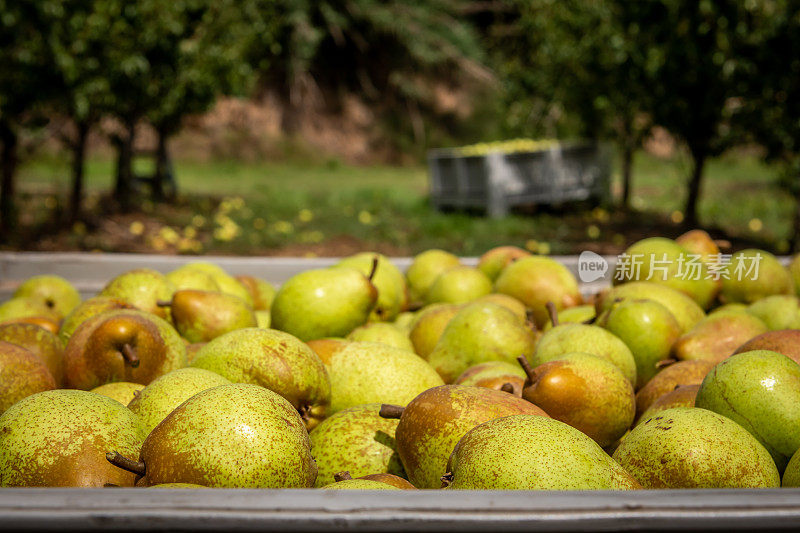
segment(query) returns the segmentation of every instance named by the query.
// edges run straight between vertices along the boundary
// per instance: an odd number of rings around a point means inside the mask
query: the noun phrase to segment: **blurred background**
[[[321,256],[346,255],[366,248],[392,255],[409,255],[434,246],[471,256],[503,243],[521,246],[538,253],[617,252],[646,235],[676,236],[689,227],[703,227],[720,238],[785,254],[796,247],[800,225],[800,102],[800,4],[787,0],[559,0],[330,0],[0,0],[0,249]],[[432,148],[468,146],[473,154],[524,149],[543,139],[596,140],[610,147],[613,157],[610,195],[602,205],[584,202],[517,207],[500,219],[469,211],[440,212],[431,206],[426,155]]]

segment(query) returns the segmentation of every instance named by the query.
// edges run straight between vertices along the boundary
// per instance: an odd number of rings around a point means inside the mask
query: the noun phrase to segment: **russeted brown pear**
[[[63,383],[63,345],[55,334],[37,325],[28,323],[12,323],[10,324],[0,325],[0,340],[13,343],[28,349],[44,362],[59,387]]]
[[[691,361],[665,362],[666,366],[643,387],[637,392],[636,397],[637,419],[641,416],[656,400],[665,394],[672,392],[677,386],[692,385],[699,385],[714,365],[712,361],[698,360]]]
[[[256,317],[251,307],[243,299],[224,293],[186,289],[176,291],[169,305],[172,322],[180,335],[190,343],[207,342],[228,332],[240,329],[256,326]]]
[[[0,340],[0,415],[20,400],[36,393],[56,388],[56,383],[44,362],[37,357],[34,353],[20,346]]]

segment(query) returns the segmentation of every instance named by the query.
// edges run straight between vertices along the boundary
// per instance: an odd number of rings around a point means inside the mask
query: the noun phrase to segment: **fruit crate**
[[[555,204],[569,201],[588,200],[600,203],[608,197],[611,171],[609,148],[601,143],[562,143],[533,151],[507,152],[498,149],[489,151],[485,154],[475,155],[464,149],[440,149],[431,151],[428,156],[431,202],[436,209],[455,208],[475,208],[484,210],[490,218],[506,216],[512,206],[539,204]]]

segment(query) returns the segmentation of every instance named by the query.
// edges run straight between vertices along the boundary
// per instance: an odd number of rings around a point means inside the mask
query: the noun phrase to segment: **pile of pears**
[[[312,488],[377,490],[456,489],[534,490],[800,487],[800,270],[800,257],[787,267],[764,250],[741,250],[723,264],[717,243],[697,229],[674,240],[656,237],[634,243],[626,253],[643,258],[643,269],[617,268],[611,287],[586,298],[572,272],[557,261],[510,245],[490,249],[471,267],[449,252],[433,249],[418,254],[404,273],[384,255],[364,251],[330,267],[300,272],[277,288],[253,276],[234,276],[213,264],[194,261],[166,274],[149,269],[130,270],[110,280],[99,294],[83,301],[69,281],[53,275],[29,278],[0,307],[0,487]],[[739,277],[730,270],[738,258],[761,258],[757,275]],[[681,274],[690,257],[694,262],[694,279]]]

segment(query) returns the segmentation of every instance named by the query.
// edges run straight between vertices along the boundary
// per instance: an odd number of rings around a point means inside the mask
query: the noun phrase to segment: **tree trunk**
[[[125,130],[118,139],[117,151],[118,149],[117,159],[116,182],[113,196],[119,205],[122,211],[129,211],[133,204],[133,197],[134,191],[132,161],[133,159],[133,148],[135,132],[135,121],[131,120],[126,125]]]
[[[162,127],[157,129],[157,134],[156,161],[154,178],[152,190],[154,198],[159,201],[165,200],[165,189],[164,185],[169,172],[169,158],[167,146],[167,142],[168,136],[167,129]]]
[[[86,152],[86,147],[90,125],[88,121],[77,122],[77,136],[75,142],[72,147],[73,151],[72,172],[72,184],[70,201],[69,218],[70,223],[73,223],[81,218],[81,207],[84,185],[84,167]]]
[[[621,206],[623,210],[628,210],[630,205],[633,157],[634,151],[631,143],[626,141],[623,146],[622,161],[622,173],[623,187],[622,191]]]
[[[17,151],[18,139],[16,134],[8,123],[0,122],[0,142],[2,149],[0,156],[0,228],[4,241],[16,227],[17,223],[15,199],[15,174],[17,163]]]
[[[795,211],[793,223],[792,234],[790,241],[790,253],[796,253],[800,247],[800,164],[796,168],[797,173],[795,187]]]
[[[690,151],[692,155],[694,166],[691,178],[688,187],[688,194],[685,209],[685,225],[692,227],[696,227],[698,222],[697,211],[701,189],[701,184],[705,161],[708,156],[704,148],[690,146]]]

